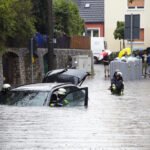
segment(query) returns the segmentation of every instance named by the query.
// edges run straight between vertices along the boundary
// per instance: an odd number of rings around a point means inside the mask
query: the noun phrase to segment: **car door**
[[[84,88],[80,88],[72,90],[66,94],[63,98],[63,100],[67,100],[69,102],[67,106],[82,106],[80,105],[88,106],[88,88],[86,87]]]

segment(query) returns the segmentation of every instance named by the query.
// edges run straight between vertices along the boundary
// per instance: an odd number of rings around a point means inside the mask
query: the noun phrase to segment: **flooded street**
[[[110,85],[110,80],[104,80],[103,66],[99,65],[95,65],[95,75],[93,78],[89,78],[82,86],[89,86],[89,105],[87,109],[83,107],[58,108],[40,107],[24,107],[0,106],[0,150],[150,150],[150,82],[149,78],[136,81],[129,81],[125,82],[125,91],[123,96],[118,96],[112,95],[108,89]]]

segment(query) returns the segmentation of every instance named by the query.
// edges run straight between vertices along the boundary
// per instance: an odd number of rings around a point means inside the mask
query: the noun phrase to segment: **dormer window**
[[[90,7],[90,3],[86,3],[85,6],[85,8],[89,8]]]

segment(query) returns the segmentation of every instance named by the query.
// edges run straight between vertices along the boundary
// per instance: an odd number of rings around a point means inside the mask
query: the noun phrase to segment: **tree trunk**
[[[122,44],[120,39],[120,52],[122,48]]]
[[[125,40],[123,38],[123,48],[125,48]]]

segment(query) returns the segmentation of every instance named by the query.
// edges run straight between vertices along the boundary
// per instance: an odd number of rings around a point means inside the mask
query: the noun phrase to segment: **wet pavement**
[[[93,78],[89,78],[82,86],[89,86],[89,106],[87,109],[83,107],[60,108],[38,107],[22,107],[0,106],[0,150],[150,150],[150,80],[149,78],[136,81],[129,81],[125,82],[125,91],[123,96],[118,96],[112,95],[108,89],[110,83],[110,79],[104,80],[103,66],[99,65],[95,65],[95,75]]]

